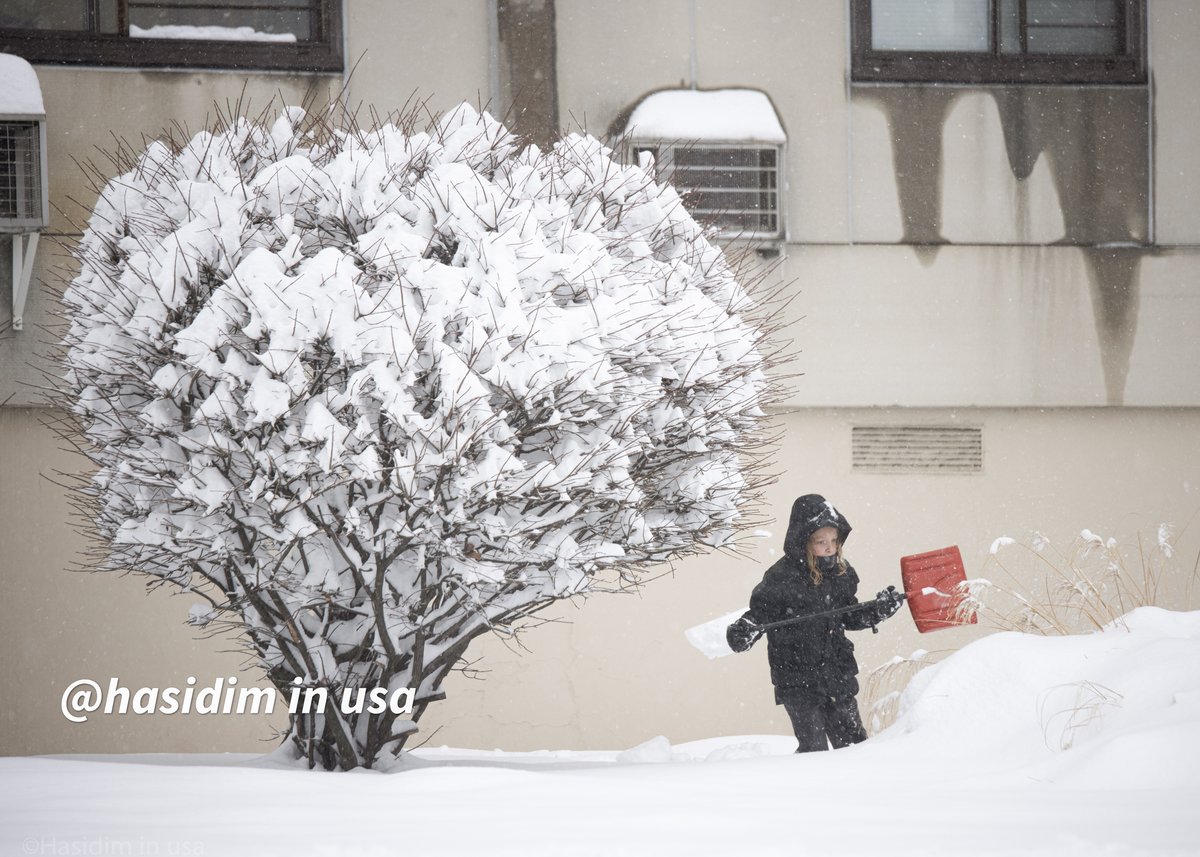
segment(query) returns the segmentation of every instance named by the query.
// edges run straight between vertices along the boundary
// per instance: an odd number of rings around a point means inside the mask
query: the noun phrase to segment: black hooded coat
[[[735,651],[747,649],[751,642],[735,633],[735,628],[748,622],[761,625],[853,605],[857,603],[858,576],[847,562],[838,570],[834,557],[823,558],[820,584],[813,581],[805,550],[812,534],[823,527],[834,527],[838,530],[840,543],[844,544],[851,530],[848,520],[820,495],[812,494],[799,497],[793,505],[784,544],[784,556],[770,567],[752,593],[749,610],[730,629],[729,640]],[[791,700],[815,703],[822,699],[853,697],[859,689],[853,643],[845,636],[845,630],[860,630],[877,625],[890,614],[876,601],[867,601],[861,608],[834,616],[811,619],[767,631],[768,659],[778,705]]]

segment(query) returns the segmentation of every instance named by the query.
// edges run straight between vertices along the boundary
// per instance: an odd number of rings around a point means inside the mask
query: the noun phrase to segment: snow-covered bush
[[[698,549],[730,544],[760,475],[755,432],[772,387],[765,378],[761,328],[750,317],[754,307],[725,259],[683,208],[676,193],[639,165],[621,165],[591,136],[569,135],[547,152],[524,147],[491,117],[464,105],[418,132],[413,115],[368,129],[325,123],[288,108],[273,123],[232,118],[186,142],[155,141],[140,154],[114,153],[121,175],[103,186],[77,254],[82,270],[67,291],[67,399],[97,470],[86,491],[112,569],[131,569],[208,599],[189,618],[197,626],[224,621],[241,628],[277,689],[325,688],[331,700],[357,688],[415,689],[412,712],[346,715],[336,707],[292,716],[289,740],[310,766],[351,769],[399,752],[472,638],[490,631],[511,633],[514,624],[556,600],[596,589],[601,580],[636,585],[639,570]]]

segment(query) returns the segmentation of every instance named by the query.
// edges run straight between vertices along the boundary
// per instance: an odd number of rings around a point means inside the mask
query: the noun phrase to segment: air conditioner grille
[[[939,426],[852,426],[852,468],[856,470],[894,472],[964,473],[982,471],[982,429],[977,427]]]
[[[0,220],[39,221],[42,215],[42,202],[39,127],[38,122],[6,121],[0,123]]]

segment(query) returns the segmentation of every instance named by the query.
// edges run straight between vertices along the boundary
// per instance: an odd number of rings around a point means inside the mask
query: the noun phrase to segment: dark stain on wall
[[[1133,247],[1122,248],[1084,247],[1083,252],[1090,275],[1094,318],[1100,346],[1102,367],[1105,379],[1107,403],[1111,405],[1122,404],[1137,327],[1139,303],[1139,267],[1146,249]]]
[[[942,138],[946,115],[957,91],[946,87],[913,86],[909,87],[875,87],[856,91],[855,96],[875,104],[885,113],[892,139],[893,161],[904,233],[903,243],[916,245],[921,259],[928,264],[933,261],[937,245],[946,243],[941,233],[942,215],[940,208],[943,170]]]
[[[1087,87],[1002,87],[989,90],[998,107],[1011,169],[1018,180],[1028,179],[1039,156],[1047,157],[1062,209],[1065,231],[1062,243],[1077,245],[1116,243],[1145,243],[1148,233],[1148,96],[1145,88]]]
[[[555,10],[554,0],[497,0],[500,45],[501,95],[507,110],[503,120],[515,132],[544,148],[551,144],[558,137],[558,91],[556,75],[557,56]]]
[[[1140,263],[1149,234],[1149,100],[1146,88],[1080,87],[1009,87],[992,90],[1000,115],[1010,164],[1017,179],[1027,178],[1039,156],[1047,156],[1060,203],[1064,225],[1063,244],[1082,246],[1087,268],[1108,404],[1122,404],[1137,325]],[[1120,249],[1102,245],[1126,245]]]
[[[993,97],[998,108],[1009,166],[1018,182],[1028,180],[1039,158],[1046,157],[1059,199],[1065,232],[1060,244],[1082,247],[1089,278],[1108,404],[1122,404],[1137,324],[1140,258],[1149,250],[1150,101],[1147,87],[1056,87],[998,86],[980,90],[934,86],[883,87],[855,87],[853,97],[879,105],[889,124],[905,242],[916,245],[922,261],[929,264],[942,236],[943,214],[940,207],[943,176],[942,135],[951,103],[964,92],[985,91]]]

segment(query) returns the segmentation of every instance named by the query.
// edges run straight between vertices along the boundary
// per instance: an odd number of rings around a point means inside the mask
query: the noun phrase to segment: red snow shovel
[[[960,609],[965,593],[959,586],[966,581],[964,565],[957,545],[946,548],[900,558],[904,592],[895,596],[907,601],[918,631],[924,633],[950,627],[977,623],[977,618],[973,612]],[[810,619],[834,616],[860,609],[864,605],[858,603],[848,606],[764,624],[756,627],[762,631],[795,624]]]
[[[973,611],[960,610],[965,592],[960,587],[966,580],[964,566],[957,545],[938,550],[902,557],[900,561],[905,596],[918,631],[923,633],[954,626],[977,623],[977,618]]]
[[[965,590],[959,586],[966,581],[964,567],[958,547],[953,546],[942,549],[900,558],[904,592],[894,594],[893,598],[907,600],[911,614],[920,633],[961,625],[975,624],[977,619],[973,611],[964,609]],[[744,611],[735,611],[684,632],[690,642],[710,659],[722,657],[733,653],[726,642],[726,630],[730,618]],[[755,626],[751,645],[767,630],[790,625],[816,618],[834,616],[862,609],[865,602],[817,613],[800,616]]]

